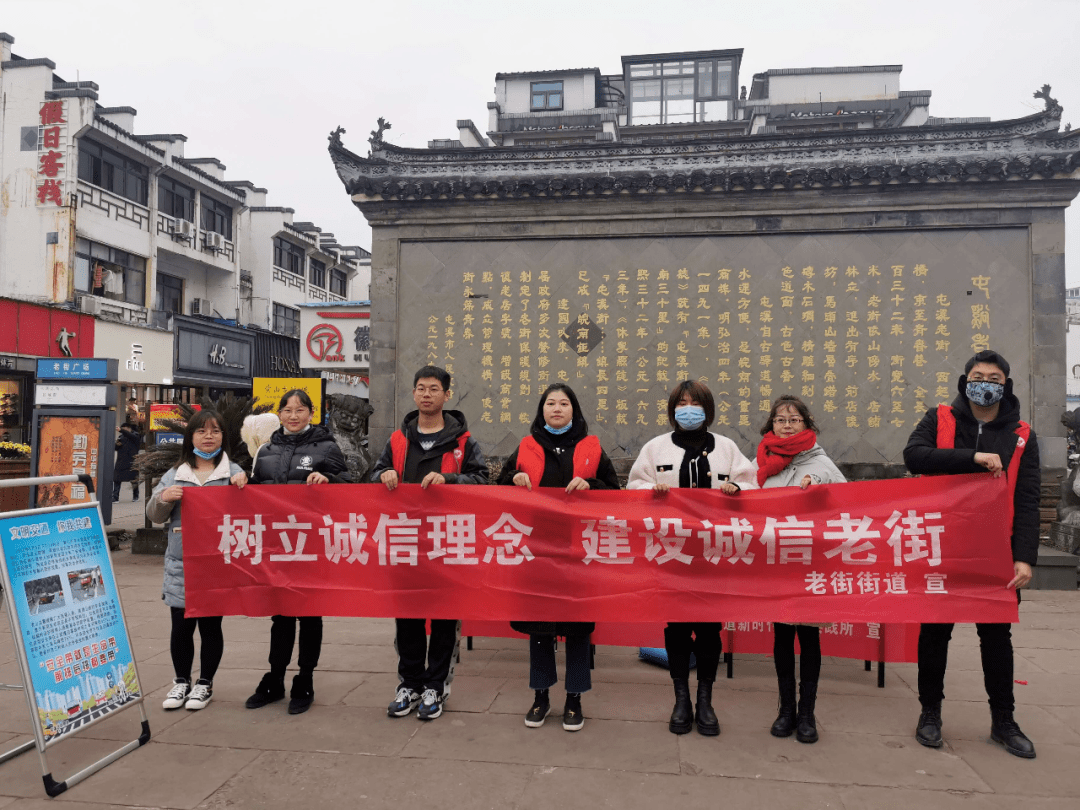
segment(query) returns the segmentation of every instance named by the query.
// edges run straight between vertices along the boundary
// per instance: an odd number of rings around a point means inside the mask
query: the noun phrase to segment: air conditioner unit
[[[102,309],[102,303],[100,299],[91,295],[84,295],[79,298],[78,305],[79,310],[84,313],[100,316]]]
[[[219,233],[211,231],[207,231],[204,235],[204,243],[207,248],[216,251],[222,251],[224,248],[224,237]]]
[[[190,240],[194,234],[194,223],[182,218],[175,218],[173,221],[173,232],[174,236],[182,237]]]
[[[193,298],[191,302],[191,315],[208,316],[212,316],[213,310],[212,303],[209,299],[199,298]]]

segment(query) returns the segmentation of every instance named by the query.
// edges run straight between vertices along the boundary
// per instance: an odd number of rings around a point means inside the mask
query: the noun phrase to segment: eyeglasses
[[[803,424],[804,419],[800,417],[794,418],[773,418],[773,425],[780,426],[789,425],[787,424],[793,425]]]
[[[440,386],[426,387],[418,387],[413,390],[418,394],[422,395],[427,394],[436,394],[443,393],[445,389]]]

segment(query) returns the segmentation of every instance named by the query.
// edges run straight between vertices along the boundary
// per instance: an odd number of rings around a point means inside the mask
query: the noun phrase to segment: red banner
[[[728,496],[709,490],[566,492],[490,486],[402,486],[390,493],[382,485],[260,486],[194,489],[185,492],[185,560],[188,615],[314,615],[635,622],[719,620],[741,622],[1016,622],[1016,595],[1005,587],[1012,577],[1006,481],[981,474],[754,491]]]
[[[896,624],[836,622],[821,628],[820,640],[824,656],[868,661],[895,662],[917,662],[917,645],[920,627],[916,624]],[[592,644],[599,645],[664,648],[664,624],[598,623],[591,637]],[[773,623],[757,621],[753,622],[726,622],[720,633],[724,653],[753,654],[773,654]],[[524,634],[514,631],[506,621],[469,620],[462,623],[462,636],[509,638],[525,638]]]

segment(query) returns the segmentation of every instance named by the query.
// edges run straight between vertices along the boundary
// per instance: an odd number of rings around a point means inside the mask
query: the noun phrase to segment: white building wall
[[[1067,320],[1066,325],[1066,391],[1067,401],[1070,407],[1074,408],[1080,405],[1080,323]]]
[[[558,75],[507,79],[498,80],[496,91],[501,111],[505,114],[516,114],[529,113],[531,109],[531,86],[534,81],[563,81],[563,111],[570,111],[594,108],[596,99],[596,74],[589,74]]]
[[[769,103],[774,104],[798,104],[819,102],[825,103],[859,100],[898,99],[900,73],[880,71],[864,73],[813,73],[793,75],[779,75],[769,74]]]

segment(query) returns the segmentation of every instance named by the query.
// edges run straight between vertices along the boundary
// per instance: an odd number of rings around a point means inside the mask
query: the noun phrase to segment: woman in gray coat
[[[762,489],[795,486],[805,489],[811,485],[846,482],[845,478],[817,442],[817,427],[806,405],[795,395],[783,395],[775,401],[761,433],[763,437],[758,449],[755,465],[758,484]],[[801,743],[815,743],[818,739],[815,716],[816,694],[821,662],[819,626],[804,624],[795,625],[774,623],[774,661],[780,693],[778,717],[771,728],[771,735],[779,737],[788,737],[794,732]],[[799,700],[796,704],[794,639],[797,633],[800,646],[800,667]]]
[[[146,507],[147,518],[156,523],[168,522],[163,591],[162,598],[170,608],[172,616],[170,650],[175,673],[174,684],[163,702],[163,709],[170,710],[184,708],[195,710],[204,708],[211,700],[213,679],[223,652],[222,617],[185,618],[185,603],[181,517],[181,503],[185,489],[192,486],[233,485],[241,488],[248,482],[245,474],[222,450],[223,433],[219,419],[213,411],[203,410],[193,415],[186,425],[180,459],[176,466],[165,473],[154,490]],[[197,626],[201,636],[200,677],[193,687],[190,680],[194,658],[194,633]]]

